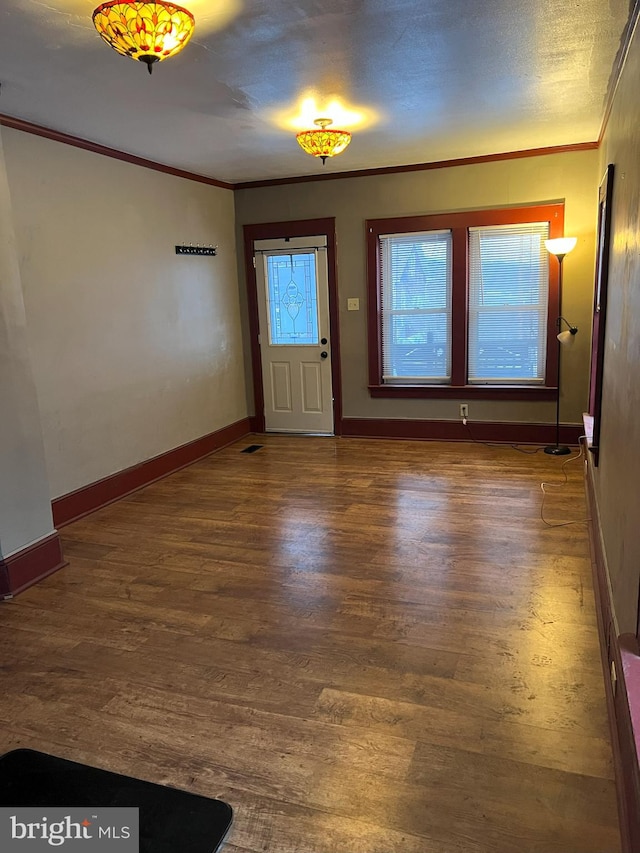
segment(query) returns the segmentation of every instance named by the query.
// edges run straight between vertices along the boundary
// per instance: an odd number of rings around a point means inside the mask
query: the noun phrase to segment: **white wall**
[[[6,557],[51,533],[53,528],[39,411],[28,350],[24,307],[13,225],[10,195],[6,177],[2,140],[0,135],[0,557]]]
[[[51,499],[240,420],[247,416],[236,263],[233,192],[178,178],[13,130],[4,130],[5,152],[24,295],[29,349],[41,415]],[[218,257],[176,256],[174,246],[183,242],[218,244]]]

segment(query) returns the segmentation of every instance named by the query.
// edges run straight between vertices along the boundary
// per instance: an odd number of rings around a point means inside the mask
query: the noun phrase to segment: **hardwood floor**
[[[24,746],[227,800],[236,817],[224,853],[619,853],[620,843],[585,524],[549,529],[540,521],[541,480],[562,482],[562,459],[479,445],[254,435],[61,531],[69,566],[0,608],[2,675],[0,751]],[[555,522],[585,518],[581,460],[567,464],[568,485],[548,492],[544,514]],[[239,452],[254,441],[265,446],[253,455]]]

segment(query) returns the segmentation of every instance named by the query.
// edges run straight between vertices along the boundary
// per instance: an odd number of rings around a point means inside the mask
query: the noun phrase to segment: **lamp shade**
[[[313,121],[319,128],[300,132],[296,135],[296,139],[303,150],[310,155],[321,158],[324,165],[327,158],[335,156],[345,150],[351,140],[351,135],[348,131],[333,129],[328,126],[332,124],[332,119],[320,118]]]
[[[96,8],[93,14],[93,22],[99,35],[118,53],[146,63],[150,74],[154,63],[179,53],[188,42],[193,32],[195,22],[192,14],[188,10],[174,4],[160,0],[153,2],[140,2],[140,0],[109,0]]]
[[[578,239],[574,237],[564,237],[562,238],[556,238],[545,240],[545,247],[550,254],[563,257],[574,249]]]
[[[556,336],[561,345],[566,346],[572,346],[575,340],[575,335],[577,331],[567,329],[561,332]]]

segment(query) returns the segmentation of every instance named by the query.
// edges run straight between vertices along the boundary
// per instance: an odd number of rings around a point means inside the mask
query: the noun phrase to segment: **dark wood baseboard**
[[[118,472],[53,500],[52,507],[54,522],[58,528],[77,520],[123,497],[175,472],[240,439],[251,432],[251,423],[248,417],[224,428],[131,467]]]
[[[45,538],[6,558],[0,558],[0,599],[9,599],[66,565],[62,552],[60,540],[56,531]]]
[[[590,545],[601,654],[614,762],[623,853],[636,853],[640,848],[640,769],[638,761],[638,740],[640,733],[640,659],[635,635],[617,635],[616,624],[614,619],[604,543],[600,526],[592,457],[586,452],[586,488],[588,507]],[[634,733],[633,715],[636,719],[636,729]],[[612,676],[612,665],[615,670],[615,682]]]
[[[538,444],[542,445],[555,444],[555,425],[551,424],[470,421],[466,426],[459,420],[366,419],[344,417],[342,421],[342,435],[346,437],[369,437],[373,438],[492,442],[505,443]],[[576,446],[583,431],[581,423],[573,425],[561,425],[560,434],[560,442]]]

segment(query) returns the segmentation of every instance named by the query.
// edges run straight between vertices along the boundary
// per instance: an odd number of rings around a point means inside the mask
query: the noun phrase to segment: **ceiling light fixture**
[[[116,52],[147,64],[149,73],[152,73],[153,64],[176,54],[187,44],[193,32],[195,22],[192,13],[178,5],[160,0],[153,2],[142,2],[142,0],[109,0],[96,8],[93,14],[93,22],[99,34]]]
[[[333,122],[328,118],[317,118],[314,122],[318,129],[307,130],[297,133],[296,139],[303,150],[310,155],[321,158],[324,165],[327,158],[332,157],[344,151],[351,141],[351,134],[347,131],[328,128]]]

